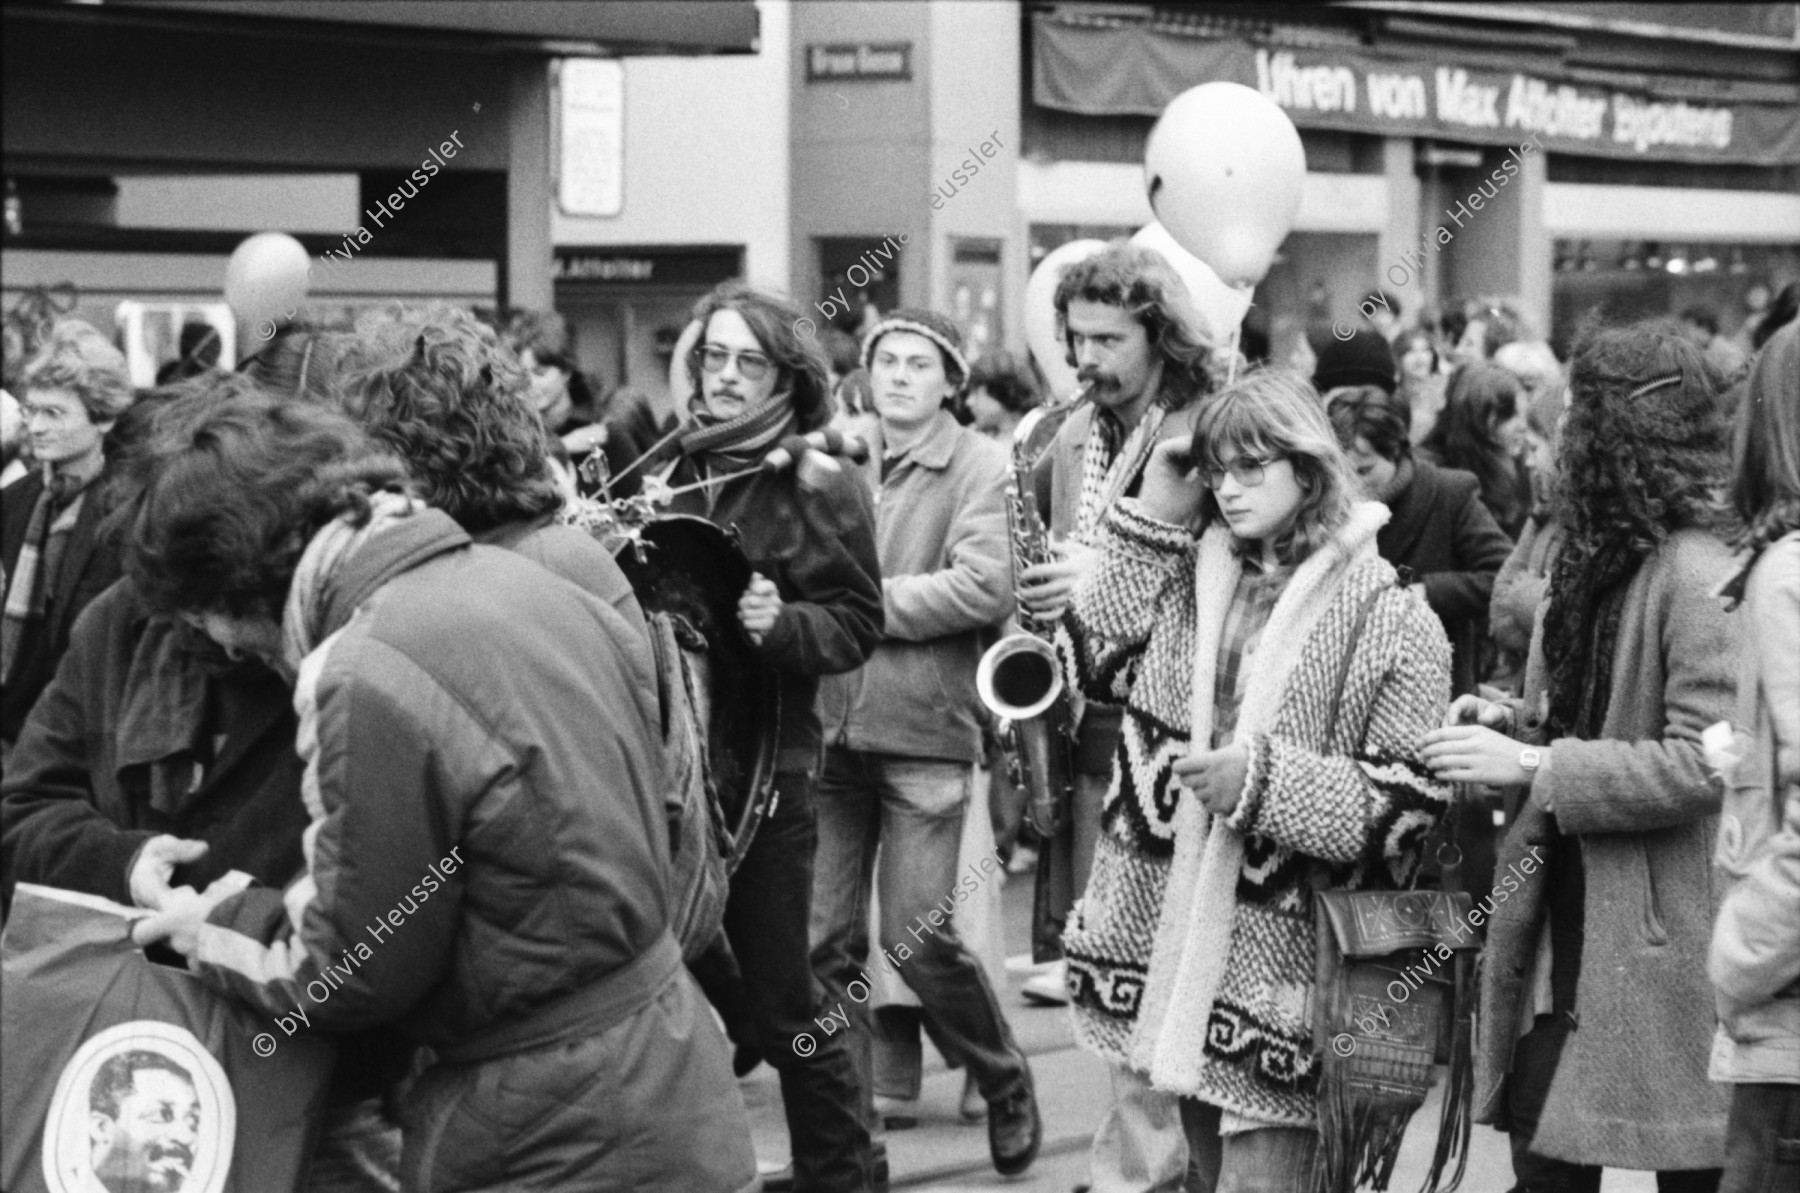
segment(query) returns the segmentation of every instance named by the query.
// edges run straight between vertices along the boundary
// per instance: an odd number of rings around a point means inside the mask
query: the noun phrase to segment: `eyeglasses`
[[[707,344],[700,349],[700,363],[704,371],[715,374],[722,372],[730,361],[736,360],[739,373],[748,381],[760,381],[768,374],[774,363],[768,356],[754,352],[734,352],[728,349]]]
[[[1241,454],[1225,468],[1203,466],[1199,471],[1208,488],[1216,492],[1221,488],[1227,473],[1242,486],[1247,488],[1259,486],[1264,482],[1266,466],[1286,457],[1277,456],[1264,460]]]
[[[72,413],[60,407],[35,405],[31,403],[24,403],[21,408],[21,412],[27,424],[41,419],[53,426],[61,426],[72,420]]]

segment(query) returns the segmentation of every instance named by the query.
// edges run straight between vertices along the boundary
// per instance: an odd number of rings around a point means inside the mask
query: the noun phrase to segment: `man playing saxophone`
[[[1210,347],[1183,283],[1159,253],[1120,241],[1064,270],[1053,300],[1071,364],[1077,367],[1083,404],[1068,417],[1038,464],[1034,478],[1039,507],[1047,507],[1055,559],[1023,570],[1017,595],[1023,613],[1057,619],[1096,558],[1090,543],[1106,511],[1122,497],[1136,494],[1149,453],[1162,438],[1188,431],[1190,419],[1170,417],[1212,390],[1208,370]],[[1040,884],[1048,883],[1047,913],[1033,930],[1059,938],[1070,909],[1084,891],[1100,832],[1102,803],[1114,779],[1121,711],[1117,705],[1076,704],[1074,799],[1068,826],[1040,852]],[[1156,1092],[1125,1069],[1114,1074],[1114,1100],[1094,1139],[1090,1164],[1095,1189],[1113,1191],[1179,1186],[1186,1167],[1186,1147],[1175,1096]],[[1026,993],[1045,1001],[1068,1001],[1062,966],[1027,981]]]

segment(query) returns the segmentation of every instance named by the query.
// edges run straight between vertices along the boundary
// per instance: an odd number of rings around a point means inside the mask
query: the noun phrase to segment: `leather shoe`
[[[1002,1175],[1011,1176],[1024,1172],[1035,1160],[1042,1141],[1042,1125],[1030,1076],[1028,1070],[1022,1081],[1010,1092],[1000,1097],[989,1100],[988,1129],[991,1155],[996,1170]]]

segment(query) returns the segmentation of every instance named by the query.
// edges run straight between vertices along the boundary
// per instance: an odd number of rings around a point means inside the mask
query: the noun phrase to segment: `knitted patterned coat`
[[[1322,865],[1333,888],[1385,888],[1404,884],[1416,870],[1422,840],[1448,807],[1449,788],[1433,779],[1417,756],[1418,738],[1441,722],[1449,698],[1450,649],[1440,622],[1375,553],[1375,536],[1388,511],[1372,502],[1358,505],[1337,539],[1301,564],[1287,582],[1252,657],[1236,735],[1252,756],[1240,802],[1219,833],[1171,768],[1190,751],[1191,726],[1210,725],[1213,664],[1201,644],[1217,644],[1239,568],[1227,529],[1217,525],[1197,543],[1186,530],[1148,517],[1129,499],[1116,504],[1103,522],[1100,563],[1077,591],[1057,633],[1064,668],[1092,698],[1125,702],[1126,712],[1090,882],[1063,935],[1077,1039],[1092,1052],[1149,1073],[1154,1084],[1265,1122],[1312,1126],[1319,1063],[1313,1053],[1310,1008],[1315,969],[1312,876]],[[1207,906],[1208,884],[1196,880],[1200,842],[1223,837],[1242,853],[1218,906]],[[1216,997],[1194,1000],[1191,972],[1210,968]],[[1368,593],[1379,589],[1358,642],[1348,642]]]

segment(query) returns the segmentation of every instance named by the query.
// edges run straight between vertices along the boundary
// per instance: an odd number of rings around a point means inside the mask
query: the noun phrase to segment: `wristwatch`
[[[1542,754],[1538,748],[1528,747],[1522,750],[1518,759],[1519,766],[1529,774],[1535,773],[1541,764]]]

